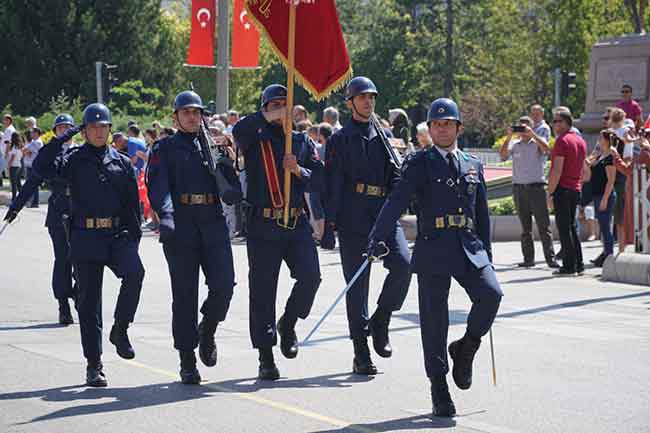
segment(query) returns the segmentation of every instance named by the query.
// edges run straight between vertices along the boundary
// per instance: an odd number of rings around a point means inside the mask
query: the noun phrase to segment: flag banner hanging
[[[260,34],[256,27],[250,19],[247,11],[244,6],[244,0],[234,0],[232,28],[232,39],[231,66],[234,68],[254,68],[259,66],[259,56]]]
[[[337,89],[343,86],[352,73],[349,57],[341,29],[334,0],[314,0],[307,2],[299,2],[296,9],[295,46],[295,67],[296,81],[308,90],[316,100],[321,100]],[[248,16],[266,36],[285,67],[289,69],[288,54],[290,0],[244,0]]]
[[[191,31],[190,41],[187,58],[187,64],[190,66],[214,66],[214,38],[216,18],[215,0],[192,0]]]

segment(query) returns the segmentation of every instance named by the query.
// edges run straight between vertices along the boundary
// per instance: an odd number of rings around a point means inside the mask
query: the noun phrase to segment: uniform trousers
[[[138,243],[122,237],[112,240],[108,260],[101,262],[74,261],[74,265],[79,291],[77,304],[84,357],[91,361],[99,360],[102,353],[102,290],[104,266],[109,267],[114,274],[122,281],[114,313],[114,320],[129,323],[133,322],[139,301],[141,289],[145,271],[138,253]]]
[[[199,230],[206,235],[195,238],[191,243],[175,239],[162,245],[168,265],[172,289],[172,330],[174,342],[174,348],[180,351],[192,351],[198,346],[198,300],[199,270],[203,270],[208,288],[208,294],[200,310],[206,319],[218,322],[225,320],[232,296],[235,283],[232,252],[228,229],[225,219],[221,218],[216,222],[202,225]]]
[[[479,339],[488,332],[495,318],[503,295],[494,271],[491,265],[478,269],[471,264],[468,259],[464,258],[466,263],[464,272],[456,272],[452,274],[439,274],[423,272],[418,272],[419,307],[421,334],[423,346],[425,369],[428,377],[444,375],[449,371],[447,355],[447,343],[449,320],[448,299],[452,276],[462,286],[470,298],[472,304],[467,321],[467,334],[475,338]]]
[[[253,348],[268,348],[277,344],[276,319],[276,301],[280,268],[283,260],[288,267],[292,278],[296,280],[285,306],[285,314],[304,319],[308,316],[314,301],[321,279],[317,249],[307,220],[303,215],[294,231],[269,227],[270,230],[279,230],[273,237],[254,234],[260,232],[253,226],[261,223],[257,220],[252,220],[247,243],[249,270],[249,326]],[[260,224],[273,225],[275,222]]]
[[[54,297],[58,300],[64,300],[74,296],[73,290],[72,271],[72,264],[69,255],[69,246],[63,225],[58,224],[48,226],[48,232],[52,242],[54,253],[54,263],[52,277],[52,286]]]
[[[387,312],[396,311],[400,309],[407,295],[411,277],[408,245],[402,228],[398,225],[392,235],[386,242],[390,252],[383,260],[383,265],[389,272],[384,282],[377,304],[380,309]],[[368,306],[370,268],[369,266],[346,294],[346,305],[350,336],[353,339],[367,336],[369,319]],[[368,237],[341,231],[339,234],[340,252],[345,280],[349,282],[365,260],[364,254],[368,246]]]

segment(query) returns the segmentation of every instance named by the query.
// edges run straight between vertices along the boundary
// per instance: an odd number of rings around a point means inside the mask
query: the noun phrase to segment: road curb
[[[609,256],[604,263],[602,276],[603,280],[632,284],[644,285],[646,286],[650,285],[650,255],[635,253],[621,253],[621,254]]]

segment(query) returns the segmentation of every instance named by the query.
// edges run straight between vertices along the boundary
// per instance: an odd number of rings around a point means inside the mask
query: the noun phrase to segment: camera
[[[526,131],[526,129],[524,125],[512,125],[512,127],[511,127],[513,132],[522,133]]]

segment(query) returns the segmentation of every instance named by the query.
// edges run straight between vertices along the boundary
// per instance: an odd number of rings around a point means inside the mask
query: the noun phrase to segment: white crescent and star
[[[206,8],[202,8],[197,11],[196,17],[199,22],[201,27],[204,28],[206,27],[208,23],[211,18],[211,14],[209,10]],[[203,21],[201,17],[204,15],[208,16]]]
[[[246,10],[242,10],[242,11],[240,14],[239,19],[242,24],[246,30],[249,30],[251,26],[249,22],[245,22],[243,18],[247,15],[247,11]]]

